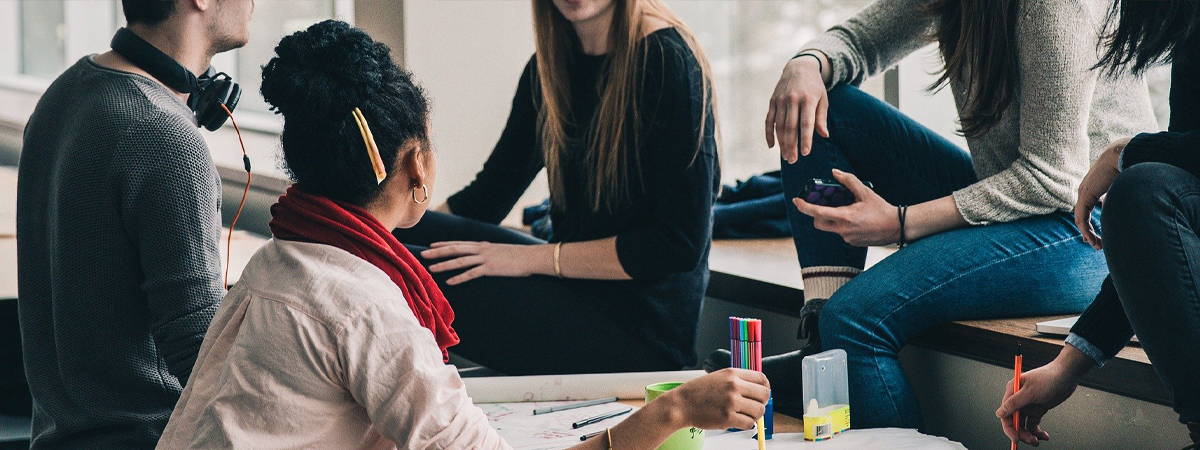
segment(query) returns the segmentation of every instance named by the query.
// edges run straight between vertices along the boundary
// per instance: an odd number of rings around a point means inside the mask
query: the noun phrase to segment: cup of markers
[[[734,317],[729,317],[731,367],[753,370],[762,371],[762,319],[753,319]],[[766,407],[765,414],[760,423],[763,441],[773,438],[773,398],[769,398]],[[743,431],[736,429],[729,429],[729,431]],[[756,432],[754,438],[759,439]]]

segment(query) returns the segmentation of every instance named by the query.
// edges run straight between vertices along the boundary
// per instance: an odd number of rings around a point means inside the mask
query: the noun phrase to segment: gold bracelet
[[[560,261],[561,251],[562,247],[564,243],[560,242],[556,244],[554,254],[554,265],[555,275],[560,278],[563,278]]]
[[[608,450],[612,450],[613,446],[611,434],[611,428],[606,428],[605,432],[607,437]]]

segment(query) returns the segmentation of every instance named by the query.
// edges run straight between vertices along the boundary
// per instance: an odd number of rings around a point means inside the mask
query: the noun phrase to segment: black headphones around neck
[[[188,106],[194,112],[198,126],[214,131],[220,128],[227,118],[227,114],[220,106],[224,105],[231,113],[236,107],[241,97],[241,89],[230,76],[222,72],[218,73],[211,66],[202,76],[196,76],[168,55],[126,28],[120,28],[113,37],[111,44],[113,50],[166,85],[179,92],[189,93]]]

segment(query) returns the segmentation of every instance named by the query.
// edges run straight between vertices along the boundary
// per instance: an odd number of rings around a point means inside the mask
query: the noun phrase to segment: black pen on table
[[[590,438],[604,434],[608,431],[607,429],[590,433],[584,435],[580,437],[580,441],[585,441]]]
[[[601,414],[597,416],[589,418],[576,422],[572,423],[572,428],[576,429],[599,422],[631,412],[633,408],[631,407],[623,410],[619,410]]]

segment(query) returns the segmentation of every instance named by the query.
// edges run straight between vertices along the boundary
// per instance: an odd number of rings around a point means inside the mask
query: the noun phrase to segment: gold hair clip
[[[377,180],[377,184],[381,183],[386,178],[387,174],[380,154],[365,117],[359,108],[355,107],[352,111],[352,115],[355,120],[361,134],[369,155],[372,167]]]

